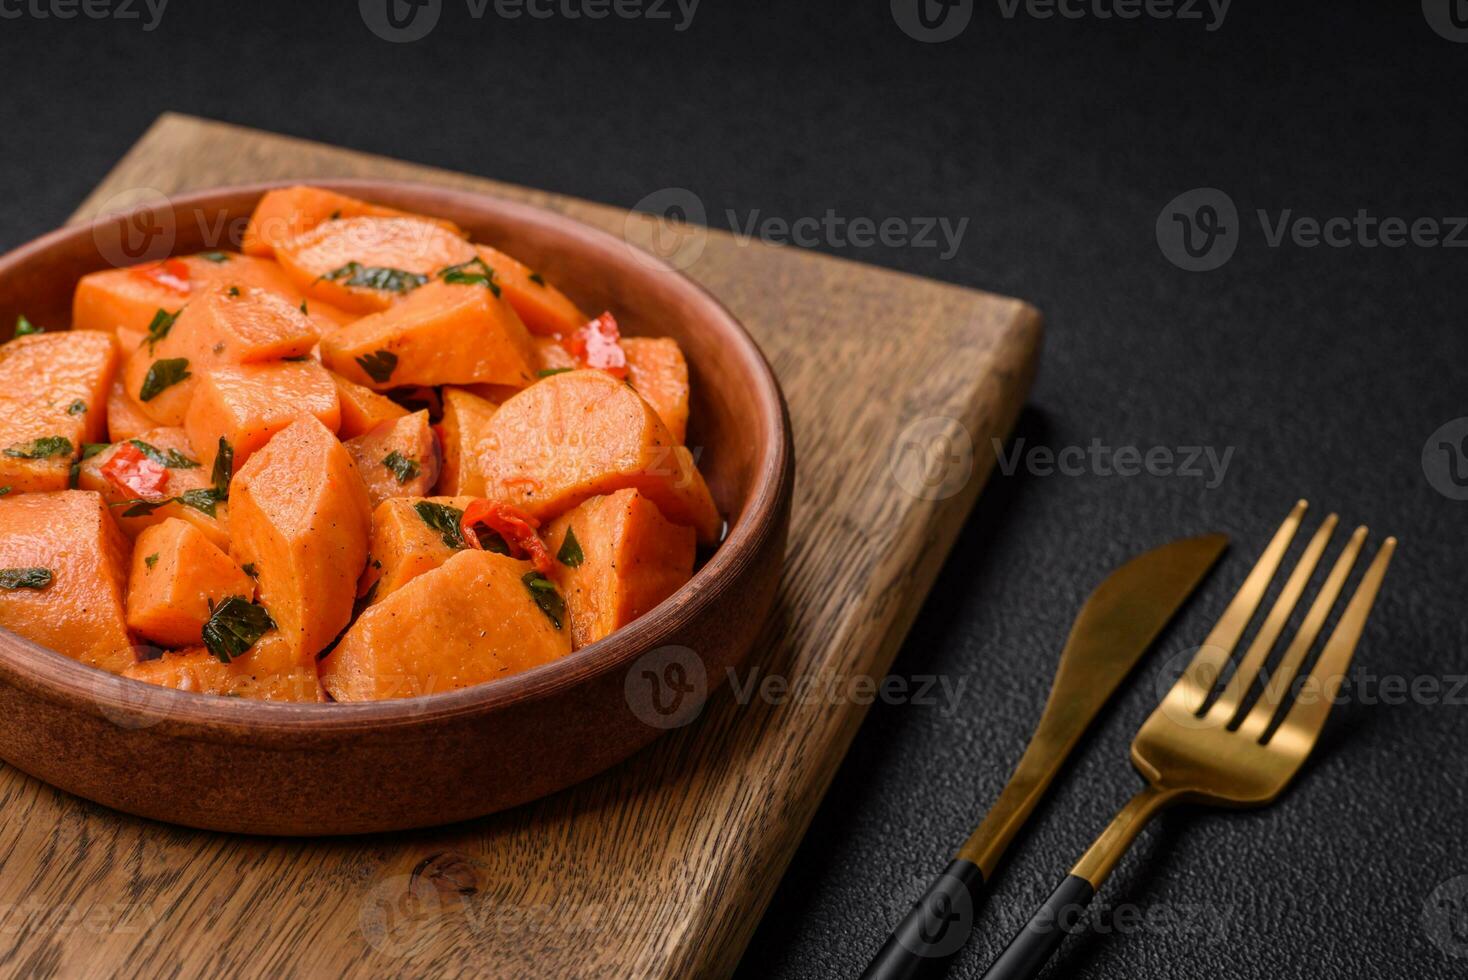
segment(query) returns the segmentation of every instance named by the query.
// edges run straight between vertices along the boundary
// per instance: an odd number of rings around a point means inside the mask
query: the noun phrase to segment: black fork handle
[[[983,885],[983,875],[978,865],[960,858],[952,861],[901,921],[861,975],[862,980],[909,980],[932,975],[964,945],[972,931],[975,910]]]

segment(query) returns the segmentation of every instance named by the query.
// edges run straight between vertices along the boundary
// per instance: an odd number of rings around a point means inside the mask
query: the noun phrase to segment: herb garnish
[[[218,495],[218,499],[227,501],[230,482],[233,470],[233,448],[226,438],[221,436],[218,443],[216,458],[211,473],[211,479],[214,490]]]
[[[211,616],[202,629],[204,643],[209,652],[224,664],[229,664],[232,659],[243,655],[267,632],[277,627],[266,608],[241,596],[229,596],[216,606],[210,601]]]
[[[473,285],[482,285],[491,290],[495,297],[502,295],[499,285],[494,281],[495,271],[480,256],[466,262],[447,267],[439,273],[440,277],[446,284]]]
[[[300,311],[303,315],[309,315],[309,313],[306,299],[303,299],[299,307]]]
[[[155,314],[147,329],[146,342],[151,355],[156,343],[167,337],[182,309],[170,312],[160,308]]]
[[[127,441],[146,457],[154,462],[167,468],[182,469],[191,469],[200,467],[200,463],[185,456],[175,449],[162,450],[140,439],[134,438]]]
[[[530,572],[522,576],[522,582],[526,587],[535,603],[547,617],[555,629],[561,630],[565,611],[564,600],[551,582],[538,572]]]
[[[84,443],[81,454],[81,459],[86,460],[109,448],[113,444],[109,443]]]
[[[0,496],[4,496],[10,493],[13,489],[13,485],[6,485],[0,488]]]
[[[231,298],[236,298],[241,295],[241,291],[238,286],[230,286],[226,294]]]
[[[81,399],[76,399],[67,407],[67,414],[72,416],[86,412],[88,407],[86,402]]]
[[[159,559],[159,554],[155,552],[155,553],[148,555],[144,558],[145,564],[150,571],[157,563]]]
[[[529,281],[543,287],[547,284],[544,279],[538,272],[532,272],[528,277]]]
[[[191,377],[188,367],[190,362],[185,358],[169,358],[156,361],[150,366],[139,393],[140,401],[148,402],[169,387]]]
[[[4,450],[3,455],[7,457],[37,460],[61,456],[70,456],[73,450],[70,440],[62,436],[49,436],[36,439],[28,443],[14,445]]]
[[[569,567],[578,567],[584,562],[584,553],[574,533],[574,529],[568,526],[566,535],[556,557],[559,562]]]
[[[384,466],[393,473],[400,485],[419,475],[420,467],[417,461],[403,456],[395,450],[389,453],[382,461]]]
[[[541,369],[537,371],[538,378],[545,378],[562,373],[571,371],[576,369],[570,367],[557,367],[551,368]]]
[[[199,257],[210,262],[218,264],[229,261],[230,257],[227,253],[219,251],[200,253]]]
[[[364,266],[355,261],[351,262],[319,277],[317,281],[324,280],[338,282],[345,280],[345,286],[360,287],[400,293],[407,293],[427,283],[428,276],[394,268]]]
[[[45,328],[36,326],[29,321],[23,314],[17,317],[14,333],[14,337],[18,337],[45,332]]]
[[[397,355],[387,350],[380,350],[355,358],[356,362],[376,383],[384,383],[388,381],[396,368],[398,361]]]
[[[21,567],[0,569],[0,588],[12,591],[24,588],[38,591],[43,590],[49,586],[53,580],[53,574],[49,569],[37,567]]]
[[[241,566],[241,570],[250,577],[253,578],[258,579],[259,573],[255,563],[247,563]]]
[[[444,544],[455,550],[465,547],[461,526],[463,511],[450,505],[436,503],[431,501],[421,501],[414,504],[414,508],[422,521],[431,529],[439,533]]]

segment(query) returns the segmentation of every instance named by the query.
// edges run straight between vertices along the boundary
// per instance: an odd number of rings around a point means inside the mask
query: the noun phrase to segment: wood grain
[[[573,789],[495,817],[426,832],[307,841],[236,837],[180,829],[106,811],[0,765],[0,970],[12,975],[465,976],[614,978],[726,976],[731,972],[866,710],[861,696],[833,704],[735,698],[723,677],[723,687],[699,718],[613,770]],[[1028,388],[1039,348],[1040,318],[1024,303],[709,230],[683,234],[672,253],[745,323],[774,364],[790,401],[799,467],[788,566],[780,600],[751,661],[752,669],[821,690],[884,674],[994,460],[990,439],[1008,433]],[[480,190],[538,204],[649,245],[668,230],[652,218],[546,193],[170,114],[158,121],[76,213],[88,217],[121,192],[147,187],[163,193],[259,179],[370,176],[410,179]]]

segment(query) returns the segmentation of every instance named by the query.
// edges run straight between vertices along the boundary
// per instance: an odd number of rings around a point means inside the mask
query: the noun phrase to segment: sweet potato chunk
[[[254,581],[226,554],[192,524],[175,519],[167,519],[142,531],[135,543],[127,596],[127,624],[133,631],[163,647],[197,646],[203,642],[202,627],[208,622],[213,606],[230,596],[254,597]]]
[[[74,291],[72,326],[73,330],[94,330],[110,332],[121,329],[144,333],[160,311],[175,313],[188,302],[197,283],[207,281],[207,261],[198,257],[178,257],[160,263],[94,272],[82,277]]]
[[[365,434],[384,422],[391,421],[409,414],[407,410],[389,398],[362,386],[353,383],[332,372],[331,377],[337,388],[340,406],[341,418],[339,436],[345,440]]]
[[[563,621],[556,625],[536,601],[524,578],[532,572],[529,563],[485,551],[467,551],[454,555],[445,564],[418,577],[364,611],[319,667],[323,685],[337,701],[360,701],[420,696],[454,690],[498,679],[559,658],[571,651],[570,630]]]
[[[122,378],[118,376],[113,382],[106,399],[107,437],[114,442],[138,436],[156,426],[154,422],[126,392]]]
[[[482,491],[484,483],[483,461],[486,457],[486,449],[481,445],[489,422],[496,410],[496,404],[464,390],[450,387],[445,389],[443,395],[443,417],[440,427],[442,438],[442,463],[437,490],[440,494],[456,495],[470,492],[466,487]]]
[[[120,441],[81,461],[76,485],[81,489],[97,492],[109,506],[113,518],[126,535],[135,539],[147,528],[173,518],[189,524],[220,548],[228,548],[228,504],[201,493],[213,486],[212,471],[201,462],[183,429],[162,427],[150,429],[126,440]],[[162,458],[163,481],[155,491],[146,494],[106,474],[116,468],[110,465],[118,453],[138,451],[152,462]],[[135,506],[140,501],[168,501],[158,506]],[[179,496],[192,503],[179,502]]]
[[[415,577],[440,566],[465,547],[459,527],[463,511],[476,497],[440,497],[428,498],[393,497],[382,501],[373,511],[370,548],[371,560],[362,575],[358,593],[370,602],[380,601]]]
[[[0,487],[9,487],[12,492],[67,489],[70,466],[84,443],[98,440],[104,432],[105,403],[120,358],[114,335],[96,331],[66,331],[25,335],[0,345]]]
[[[412,217],[368,217],[326,221],[274,247],[282,268],[311,299],[325,302],[346,311],[365,314],[384,310],[447,266],[464,263],[476,257],[473,246],[456,234],[427,219]]]
[[[515,258],[486,245],[476,247],[480,258],[494,270],[496,283],[502,288],[505,297],[528,329],[535,334],[546,336],[568,334],[587,322],[589,317],[578,309],[563,293]]]
[[[185,426],[192,443],[198,448],[206,465],[212,468],[221,437],[232,447],[236,472],[268,439],[301,417],[314,417],[334,432],[340,425],[340,411],[337,390],[327,371],[313,360],[214,368],[203,376],[186,413]]]
[[[389,497],[420,497],[428,493],[437,481],[439,465],[436,441],[425,410],[384,423],[368,433],[348,440],[344,443],[364,480],[373,508]]]
[[[350,620],[358,578],[366,561],[371,519],[367,491],[347,451],[324,424],[309,415],[281,430],[236,473],[231,489],[231,553],[241,564],[254,566],[260,600],[303,662],[329,644]]]
[[[270,256],[279,244],[302,234],[329,220],[364,217],[421,217],[327,190],[308,186],[295,186],[267,192],[257,205],[244,232],[242,250],[249,255]],[[451,222],[434,218],[424,218],[461,237],[464,233]]]
[[[271,631],[260,638],[248,652],[226,664],[202,648],[166,654],[161,658],[141,662],[123,671],[124,676],[148,683],[196,693],[240,697],[259,700],[312,703],[327,701],[318,681],[314,660],[302,660],[289,641],[277,631]]]
[[[322,359],[327,366],[350,381],[379,390],[408,385],[483,383],[523,387],[535,381],[535,356],[530,336],[510,306],[482,285],[434,282],[417,289],[395,306],[327,334],[322,340]]]
[[[695,557],[695,535],[692,528],[669,523],[646,497],[633,488],[588,500],[553,522],[546,531],[546,542],[563,566],[558,576],[570,616],[574,646],[580,648],[606,636],[652,609],[690,579]]]
[[[653,501],[671,522],[695,527],[700,542],[716,542],[723,524],[704,481],[687,450],[677,445],[654,409],[631,388],[600,370],[580,370],[549,376],[501,405],[487,426],[475,467],[485,474],[482,488],[464,476],[459,491],[511,503],[544,523],[588,498],[632,487]]]
[[[0,501],[0,626],[82,662],[116,674],[137,660],[125,621],[123,600],[127,573],[127,542],[113,523],[99,495],[81,490],[4,496]]]
[[[124,372],[127,391],[158,424],[174,426],[181,424],[202,376],[212,367],[251,364],[307,356],[320,336],[316,325],[283,297],[256,287],[217,286],[200,291],[176,318],[160,340],[156,336],[130,356]]]
[[[685,443],[689,406],[689,383],[687,363],[676,341],[670,338],[628,337],[621,342],[627,358],[628,382],[658,413],[674,439],[680,445]]]

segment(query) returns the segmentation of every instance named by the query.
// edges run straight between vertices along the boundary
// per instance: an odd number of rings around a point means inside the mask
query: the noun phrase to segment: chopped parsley
[[[309,315],[307,300],[303,299],[299,307],[300,311],[303,315]]]
[[[231,298],[237,298],[241,295],[241,291],[238,286],[230,286],[226,294]]]
[[[529,280],[537,285],[544,287],[546,283],[543,277],[537,272],[532,272],[528,277]]]
[[[200,253],[199,257],[207,261],[218,264],[225,263],[231,259],[227,253],[219,251]]]
[[[420,467],[417,461],[403,456],[395,450],[389,453],[382,461],[384,466],[393,473],[400,485],[405,483],[419,475]]]
[[[88,408],[87,403],[81,399],[76,399],[67,407],[67,414],[71,416],[85,413]]]
[[[14,333],[15,338],[45,332],[45,328],[36,326],[23,315],[17,317]]]
[[[199,511],[210,517],[217,517],[217,504],[227,500],[227,491],[222,492],[217,488],[199,488],[187,491],[175,497],[169,497],[153,500],[138,498],[121,501],[109,505],[115,507],[126,507],[121,516],[129,518],[149,516],[158,509],[171,503],[177,503]]]
[[[171,312],[159,308],[147,328],[146,343],[151,354],[156,343],[167,337],[182,309]]]
[[[198,462],[185,456],[175,449],[162,450],[140,439],[134,438],[127,441],[146,457],[152,461],[167,468],[178,469],[192,469],[201,466]]]
[[[109,448],[113,444],[109,443],[84,443],[82,448],[81,459],[86,460]]]
[[[557,561],[569,567],[579,567],[584,561],[584,553],[574,533],[574,529],[568,526],[566,536],[556,555]]]
[[[258,579],[259,573],[255,563],[247,563],[241,566],[241,570],[251,578]]]
[[[547,617],[555,629],[561,630],[565,614],[565,601],[551,582],[538,572],[529,572],[522,577],[522,582],[526,587],[535,603]]]
[[[421,274],[388,267],[374,267],[364,266],[354,260],[322,276],[318,280],[341,282],[348,286],[400,293],[407,293],[427,283],[428,277]]]
[[[12,492],[14,486],[10,485],[6,485],[0,488],[0,497],[7,495]]]
[[[214,490],[218,495],[218,499],[227,501],[229,486],[232,476],[234,455],[232,446],[225,437],[221,436],[218,443],[216,458],[211,471],[211,480]]]
[[[495,270],[487,265],[482,258],[477,257],[466,262],[448,267],[440,272],[440,278],[447,284],[472,285],[482,285],[489,289],[496,298],[502,294],[500,287],[494,280]]]
[[[37,460],[71,455],[74,449],[70,440],[62,436],[49,436],[36,439],[28,443],[17,444],[5,449],[2,454],[7,457]]]
[[[216,606],[210,601],[211,616],[202,630],[205,647],[221,662],[227,664],[246,653],[266,632],[276,628],[275,622],[264,607],[242,596],[229,596]]]
[[[156,565],[159,559],[159,554],[155,552],[145,557],[144,560],[146,566],[150,570]]]
[[[38,591],[45,590],[53,580],[53,574],[49,569],[38,567],[0,568],[0,588],[12,591],[23,588]]]
[[[463,510],[452,506],[428,501],[421,501],[414,504],[414,508],[422,521],[431,529],[439,533],[444,544],[452,549],[458,550],[465,547],[461,525]]]
[[[355,358],[356,362],[371,379],[378,383],[384,383],[388,381],[396,368],[398,361],[397,355],[387,350],[380,350]]]
[[[156,361],[151,365],[141,387],[139,395],[141,401],[147,402],[169,387],[191,377],[188,367],[190,362],[185,358],[168,358]]]

